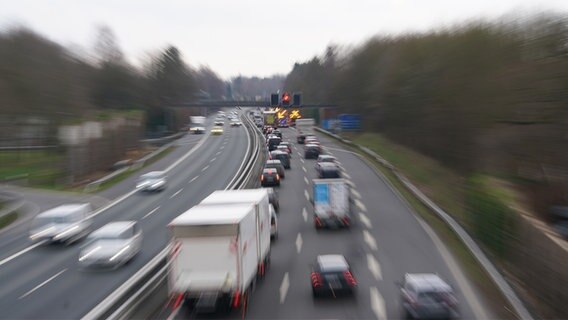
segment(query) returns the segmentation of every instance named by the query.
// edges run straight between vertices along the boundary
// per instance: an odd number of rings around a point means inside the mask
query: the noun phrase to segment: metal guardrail
[[[460,239],[493,281],[521,319],[532,320],[533,317],[523,304],[509,284],[466,231],[447,213],[426,196],[390,163],[379,155],[367,148],[354,143],[337,135],[316,127],[316,130],[361,150],[366,154],[370,156],[392,172],[397,178],[413,195],[434,212],[445,222]]]
[[[111,319],[115,320],[124,319],[128,319],[138,307],[150,298],[155,290],[166,281],[168,268],[167,254],[171,250],[168,245],[148,263],[144,266],[117,289],[101,302],[81,319],[85,320],[98,319]],[[230,189],[241,189],[247,186],[250,182],[251,173],[263,149],[262,144],[257,129],[251,121],[246,116],[243,122],[247,127],[247,134],[250,142],[247,148],[246,160],[242,164],[235,178],[229,184]],[[249,129],[253,134],[249,134]]]

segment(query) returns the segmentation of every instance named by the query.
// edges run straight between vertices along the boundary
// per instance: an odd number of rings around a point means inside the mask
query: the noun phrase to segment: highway
[[[219,136],[203,135],[203,142],[199,142],[192,136],[181,139],[178,147],[174,152],[179,162],[168,174],[168,188],[160,194],[129,193],[134,189],[133,176],[131,187],[120,187],[129,195],[109,208],[98,213],[94,218],[94,228],[98,228],[108,222],[119,220],[138,220],[144,232],[143,248],[140,254],[128,264],[114,271],[91,271],[79,269],[77,262],[80,243],[68,247],[61,245],[36,245],[27,239],[28,234],[23,229],[17,236],[11,232],[0,235],[0,244],[10,239],[10,246],[2,248],[0,256],[0,278],[2,282],[0,289],[0,319],[79,319],[166,246],[169,237],[166,226],[172,219],[197,203],[214,190],[225,188],[233,178],[246,154],[248,141],[245,127],[230,127],[226,121],[224,134]],[[155,170],[164,170],[170,163],[158,162],[151,166]],[[194,147],[187,157],[189,147]]]
[[[401,319],[400,292],[394,281],[401,281],[407,272],[436,272],[453,286],[460,303],[460,312],[463,319],[488,319],[495,318],[488,303],[477,294],[440,241],[427,226],[420,222],[406,205],[370,167],[356,156],[323,136],[319,137],[327,153],[334,155],[342,164],[345,175],[352,185],[354,202],[353,209],[354,225],[349,229],[316,231],[313,224],[312,207],[308,200],[311,196],[311,180],[317,176],[314,168],[315,160],[304,160],[302,156],[303,145],[296,144],[294,129],[283,129],[284,139],[293,143],[292,169],[286,172],[286,176],[278,190],[280,198],[279,237],[273,244],[271,265],[266,278],[258,284],[250,302],[246,319]],[[342,254],[349,260],[359,284],[355,297],[323,298],[313,301],[309,277],[310,265],[318,254]],[[180,319],[210,317],[190,314],[182,307],[175,318]],[[239,315],[228,315],[235,318]]]

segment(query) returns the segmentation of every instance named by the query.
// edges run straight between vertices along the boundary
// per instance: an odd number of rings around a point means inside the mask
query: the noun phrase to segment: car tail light
[[[317,272],[311,272],[311,276],[310,274],[312,285],[313,287],[317,287],[322,286],[322,281],[321,274]]]
[[[261,175],[260,180],[263,181],[264,179],[264,175]]]
[[[349,217],[344,217],[342,220],[345,226],[346,224],[347,226],[350,225],[350,221]]]
[[[346,271],[342,273],[345,279],[350,286],[354,286],[357,285],[357,282],[350,271]]]
[[[315,221],[316,225],[320,226],[322,225],[321,220],[320,218],[316,216],[315,219]]]
[[[277,174],[276,176],[276,180],[279,180],[280,178],[281,177]]]

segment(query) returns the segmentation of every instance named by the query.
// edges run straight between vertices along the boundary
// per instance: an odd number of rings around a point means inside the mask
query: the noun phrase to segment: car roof
[[[286,141],[283,141],[279,144],[286,145],[290,145],[290,142]]]
[[[87,203],[78,203],[74,204],[67,204],[56,207],[48,210],[39,214],[38,217],[58,217],[67,216],[74,213],[79,209],[83,207],[87,207],[90,205]]]
[[[312,147],[318,147],[318,145],[317,144],[309,143],[305,145],[307,148]]]
[[[338,168],[338,165],[334,163],[330,162],[322,162],[320,163],[319,164],[320,168],[325,169],[333,169]]]
[[[319,159],[324,159],[328,158],[332,159],[336,159],[335,157],[330,155],[322,154],[323,155],[319,155],[318,158]]]
[[[129,228],[137,222],[134,221],[114,221],[107,224],[93,232],[88,236],[92,238],[101,237],[107,237],[118,236],[124,231]]]
[[[286,155],[288,153],[278,150],[275,150],[271,151],[271,154],[274,155],[282,154]]]
[[[140,178],[146,178],[158,176],[162,176],[166,174],[165,173],[164,171],[153,171],[146,173],[140,176]]]
[[[406,283],[411,283],[415,287],[417,291],[452,291],[452,288],[445,282],[436,274],[426,273],[419,274],[406,274],[405,279]]]
[[[278,159],[273,159],[271,160],[267,160],[267,164],[271,164],[282,165],[281,161]]]
[[[277,173],[277,170],[274,168],[264,168],[263,171],[263,173]]]
[[[341,271],[348,270],[349,266],[346,260],[343,255],[335,254],[331,255],[320,255],[316,258],[318,265],[322,271]]]

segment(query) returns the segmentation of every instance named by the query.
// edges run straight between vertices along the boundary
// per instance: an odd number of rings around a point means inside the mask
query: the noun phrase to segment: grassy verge
[[[109,188],[113,186],[127,178],[132,174],[158,161],[173,151],[176,147],[170,146],[151,159],[146,162],[142,167],[135,169],[129,169],[105,182],[101,183],[97,189],[91,192],[98,192]]]
[[[0,152],[0,180],[11,180],[26,179],[28,184],[32,186],[45,187],[56,186],[58,180],[62,177],[63,173],[61,170],[60,165],[63,160],[63,155],[57,151],[51,150],[22,150],[20,151],[4,151]]]
[[[0,230],[6,227],[18,219],[18,214],[17,212],[13,212],[1,217],[0,218]]]
[[[433,201],[453,214],[450,208],[454,208],[459,214],[458,220],[465,220],[465,207],[458,201],[465,198],[465,191],[463,179],[443,167],[431,159],[389,141],[378,135],[372,134],[364,134],[360,136],[351,136],[349,139],[374,151],[394,165],[417,186],[430,197],[433,192],[436,196],[431,197]],[[340,142],[344,146],[366,158],[377,170],[381,172],[390,183],[408,203],[413,209],[433,230],[451,253],[458,263],[460,268],[479,293],[486,298],[484,302],[490,305],[497,318],[502,319],[517,319],[515,315],[510,312],[511,308],[506,300],[482,267],[459,238],[448,225],[411,193],[390,170],[384,167],[373,158],[363,153],[358,149]],[[421,163],[417,167],[415,163]]]

